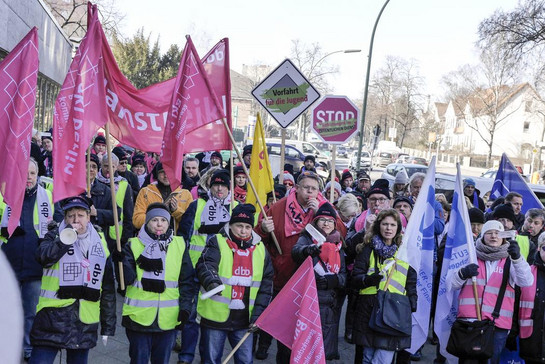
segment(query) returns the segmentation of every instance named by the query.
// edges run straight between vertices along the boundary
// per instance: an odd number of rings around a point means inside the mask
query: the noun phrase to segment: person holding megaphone
[[[99,320],[101,324],[102,341],[106,345],[107,337],[115,334],[116,310],[115,292],[112,265],[108,260],[110,254],[103,234],[90,223],[91,200],[85,197],[76,196],[63,200],[61,206],[64,212],[64,219],[58,227],[53,226],[40,243],[36,252],[36,259],[44,268],[36,316],[30,335],[33,348],[30,363],[53,363],[59,350],[66,349],[67,355],[67,363],[87,363],[89,350],[96,345]]]

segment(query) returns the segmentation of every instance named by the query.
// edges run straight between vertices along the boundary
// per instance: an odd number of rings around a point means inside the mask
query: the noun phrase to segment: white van
[[[305,155],[314,155],[316,158],[316,162],[322,162],[326,164],[328,169],[332,168],[331,167],[331,162],[329,157],[324,153],[317,148],[312,144],[306,141],[290,140],[286,139],[285,142],[286,145],[290,145],[295,147],[299,150]],[[266,138],[266,143],[274,143],[281,144],[281,138]]]

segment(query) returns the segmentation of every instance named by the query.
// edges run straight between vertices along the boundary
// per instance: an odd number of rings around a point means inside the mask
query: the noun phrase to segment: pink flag
[[[187,35],[187,42],[182,55],[175,86],[171,101],[164,134],[161,161],[170,182],[171,189],[174,190],[181,184],[182,162],[186,137],[187,134],[204,125],[225,117],[216,95],[209,82],[206,73],[193,44],[191,38]]]
[[[19,223],[27,178],[30,154],[30,145],[35,109],[37,78],[39,67],[37,30],[35,26],[16,46],[0,64],[0,144],[2,159],[0,166],[0,191],[6,204],[10,206],[11,213],[8,225],[8,231],[10,236]]]
[[[86,188],[86,165],[85,156],[92,137],[100,127],[104,126],[108,118],[104,82],[104,69],[102,55],[102,44],[104,40],[96,6],[88,2],[88,30],[77,51],[57,98],[55,105],[53,132],[54,147],[53,152],[54,174],[55,187],[53,192],[55,201],[83,193]]]
[[[122,143],[144,151],[159,153],[161,151],[166,121],[169,109],[171,97],[174,91],[176,78],[152,85],[140,90],[136,89],[121,72],[106,41],[103,41],[103,52],[106,80],[105,84],[111,134]],[[228,125],[231,126],[231,95],[228,40],[226,37],[216,44],[201,61],[210,82],[227,116]],[[200,127],[187,132],[186,143],[184,149],[186,153],[212,150],[231,149],[231,143],[226,130],[219,122],[204,124]],[[197,113],[197,117],[205,117],[215,106],[211,99],[202,104],[193,106]]]
[[[311,258],[309,256],[283,288],[278,295],[264,311],[255,323],[258,327],[267,332],[292,350],[290,363],[320,364],[326,362],[323,341],[319,308],[314,272]]]

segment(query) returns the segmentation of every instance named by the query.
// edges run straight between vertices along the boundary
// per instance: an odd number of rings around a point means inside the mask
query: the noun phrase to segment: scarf
[[[341,261],[340,256],[340,251],[342,244],[340,237],[340,233],[336,230],[329,234],[326,238],[326,242],[323,243],[321,247],[321,252],[319,258],[320,262],[325,270],[326,275],[328,273],[338,274],[340,270]],[[318,243],[313,239],[314,244]],[[317,229],[322,233],[322,232],[318,227]]]
[[[505,243],[498,247],[492,247],[487,245],[482,242],[482,238],[476,239],[476,253],[478,258],[484,261],[495,261],[503,259],[508,257],[508,254],[507,250],[510,244]]]
[[[222,200],[214,197],[209,190],[207,193],[208,197],[205,206],[201,215],[201,227],[205,226],[216,225],[223,225],[230,221],[230,213],[228,207],[231,201],[231,194],[229,193],[226,198]]]
[[[163,293],[166,287],[164,279],[165,279],[165,265],[167,248],[173,238],[172,230],[170,229],[164,234],[159,236],[149,233],[145,225],[139,230],[138,238],[145,248],[139,257],[137,258],[136,263],[143,271],[141,281],[143,290],[148,292]]]
[[[33,212],[34,216],[38,215],[38,220],[37,222],[33,220],[34,228],[37,233],[39,238],[43,238],[48,231],[47,225],[53,218],[52,204],[51,204],[46,190],[38,184],[35,187],[25,192],[25,198],[32,196],[35,192],[37,194]],[[0,223],[0,228],[7,228],[10,216],[11,216],[11,208],[7,204]],[[21,226],[19,221],[17,226]]]
[[[234,194],[234,199],[240,203],[245,203],[246,199],[247,190],[244,188],[237,185],[235,185],[234,191],[233,196]]]
[[[284,230],[286,237],[289,237],[300,233],[304,228],[307,224],[311,223],[314,216],[314,211],[310,209],[304,211],[302,207],[298,202],[296,198],[296,189],[292,188],[288,194],[286,203],[286,207],[284,223]]]
[[[141,188],[146,178],[147,174],[148,173],[145,173],[141,175],[137,175],[139,185]]]
[[[59,260],[59,269],[54,270],[59,280],[59,289],[56,296],[61,299],[83,299],[89,301],[97,302],[100,297],[100,292],[106,261],[106,255],[99,235],[91,223],[88,223],[86,233],[82,234],[78,234],[77,240]],[[63,220],[59,227],[59,233],[67,226]]]
[[[374,235],[371,240],[371,242],[374,251],[382,260],[394,257],[398,247],[397,245],[393,243],[389,246],[384,243],[382,239],[379,235]]]
[[[228,279],[228,284],[232,286],[232,291],[231,300],[229,304],[229,309],[244,309],[245,306],[243,301],[246,287],[251,287],[252,283],[253,268],[252,259],[256,245],[253,245],[246,249],[242,249],[227,236],[226,241],[233,252],[232,276]]]
[[[101,182],[109,186],[110,182],[110,179],[103,176],[101,170],[102,169],[100,169],[97,174],[97,176],[96,178]],[[114,172],[114,179],[115,189],[117,193],[117,191],[119,182],[123,180],[124,178],[118,174]]]

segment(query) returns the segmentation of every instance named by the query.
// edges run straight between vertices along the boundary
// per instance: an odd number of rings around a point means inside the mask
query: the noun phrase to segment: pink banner
[[[144,151],[160,153],[162,146],[163,136],[171,98],[174,91],[176,78],[152,85],[139,90],[132,85],[121,72],[108,45],[105,41],[103,51],[106,78],[105,83],[111,134],[122,143]],[[231,124],[231,103],[228,38],[225,38],[215,45],[202,60],[203,65],[211,85],[221,102],[222,109],[226,112],[229,127]],[[220,122],[202,125],[201,127],[188,132],[184,149],[185,153],[213,150],[230,149],[231,145],[227,132]],[[197,119],[214,111],[215,105],[207,101],[199,105],[194,105]]]
[[[92,137],[100,127],[104,126],[108,118],[105,91],[103,86],[104,74],[104,68],[102,56],[103,41],[102,30],[98,17],[98,12],[95,5],[88,4],[88,30],[77,51],[58,96],[55,105],[53,132],[54,143],[53,154],[55,189],[53,193],[55,202],[67,197],[78,195],[84,192],[86,188],[86,165],[85,156]]]
[[[15,47],[0,64],[0,144],[2,159],[0,166],[0,190],[4,200],[11,208],[11,214],[8,225],[8,231],[10,236],[19,223],[27,178],[30,154],[30,145],[35,109],[37,78],[39,67],[37,28],[35,26]]]
[[[214,91],[208,81],[206,73],[193,44],[191,38],[187,35],[187,42],[183,52],[170,105],[164,134],[161,161],[170,182],[171,189],[174,190],[181,184],[182,162],[185,149],[186,134],[225,116]]]
[[[264,311],[255,323],[258,327],[267,332],[292,350],[290,363],[325,364],[325,357],[317,292],[312,261],[309,256],[271,303]]]

